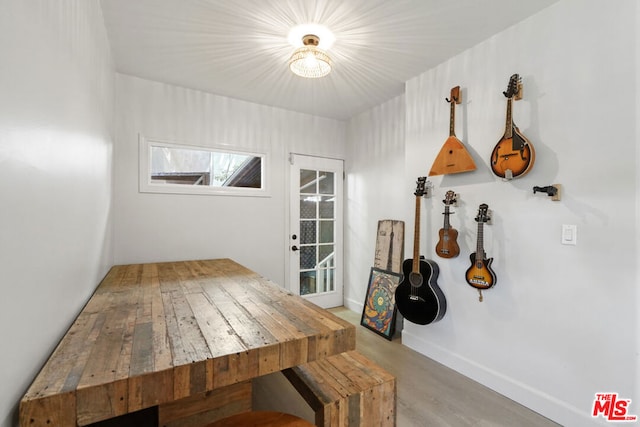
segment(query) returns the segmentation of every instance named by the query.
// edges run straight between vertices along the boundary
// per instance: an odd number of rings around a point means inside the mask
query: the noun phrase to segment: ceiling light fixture
[[[289,61],[289,67],[292,72],[297,75],[306,78],[318,78],[323,77],[330,73],[332,66],[330,57],[322,50],[317,47],[319,43],[319,36],[308,34],[302,37],[302,41],[304,46],[297,49],[293,52]]]

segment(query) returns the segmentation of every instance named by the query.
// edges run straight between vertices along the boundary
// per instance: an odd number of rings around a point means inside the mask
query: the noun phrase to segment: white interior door
[[[343,305],[343,160],[297,155],[291,154],[290,224],[289,245],[290,263],[290,289],[320,306],[326,308],[334,307]]]

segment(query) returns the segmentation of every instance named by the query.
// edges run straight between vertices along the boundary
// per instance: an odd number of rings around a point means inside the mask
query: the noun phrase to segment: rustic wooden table
[[[355,327],[347,322],[303,299],[290,293],[230,259],[208,260],[114,266],[99,286],[38,375],[20,403],[20,423],[22,427],[82,426],[157,405],[172,405],[177,401],[250,380],[255,377],[355,349]]]

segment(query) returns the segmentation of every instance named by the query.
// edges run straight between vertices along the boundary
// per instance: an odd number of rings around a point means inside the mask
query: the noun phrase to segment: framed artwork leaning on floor
[[[395,291],[400,282],[401,274],[372,267],[370,274],[361,321],[361,325],[366,327],[388,339],[391,340],[395,331],[396,310],[395,297]]]

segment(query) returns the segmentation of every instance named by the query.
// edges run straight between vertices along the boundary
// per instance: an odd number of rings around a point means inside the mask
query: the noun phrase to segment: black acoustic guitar
[[[451,214],[450,209],[450,205],[456,203],[456,197],[454,191],[448,190],[442,203],[445,203],[444,220],[443,228],[439,230],[439,240],[435,248],[437,256],[444,258],[451,258],[459,256],[460,249],[457,240],[458,232],[455,228],[451,227],[449,219]]]
[[[480,204],[477,217],[475,219],[478,223],[477,246],[476,251],[470,257],[471,265],[466,272],[466,281],[471,286],[479,290],[480,298],[482,302],[482,290],[488,289],[494,286],[497,281],[495,274],[491,267],[494,258],[487,258],[483,244],[483,225],[490,219],[488,215],[488,204]]]
[[[535,151],[532,144],[520,131],[513,121],[512,114],[512,108],[513,98],[520,92],[520,78],[518,74],[513,74],[510,79],[507,91],[503,92],[504,96],[508,98],[505,128],[505,132],[494,148],[491,155],[491,169],[496,176],[503,178],[510,179],[522,176],[529,172],[533,166],[535,161]]]
[[[420,213],[421,199],[425,192],[426,177],[420,177],[417,181],[415,209],[414,247],[413,258],[404,260],[403,265],[403,279],[395,291],[396,306],[405,319],[417,324],[425,325],[442,319],[446,311],[446,298],[437,284],[437,280],[439,273],[439,266],[433,261],[420,257],[419,241],[420,229]]]

